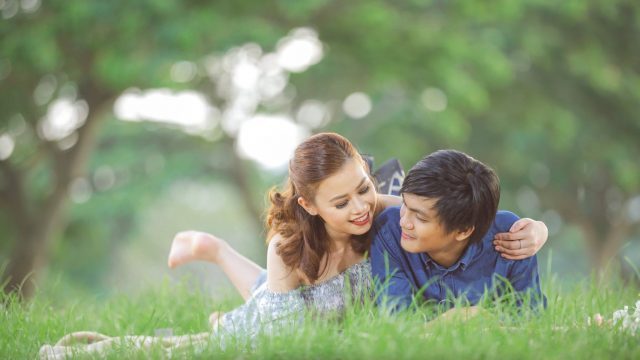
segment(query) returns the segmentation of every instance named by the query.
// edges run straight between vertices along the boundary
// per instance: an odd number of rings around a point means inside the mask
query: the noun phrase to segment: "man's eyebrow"
[[[430,218],[430,216],[428,214],[421,210],[416,208],[409,207],[406,202],[403,196],[402,198],[402,202],[407,209],[422,216],[426,218]]]
[[[342,194],[344,195],[339,195],[332,198],[328,201],[333,201],[338,199],[343,198],[348,196],[348,194]],[[356,189],[360,188],[364,183],[366,181],[367,177],[365,176],[357,186]]]

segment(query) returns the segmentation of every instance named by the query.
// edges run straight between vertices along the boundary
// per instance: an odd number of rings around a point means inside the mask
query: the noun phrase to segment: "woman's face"
[[[374,185],[370,179],[367,172],[362,164],[355,160],[349,159],[338,172],[324,180],[318,186],[313,204],[308,204],[307,209],[317,214],[324,220],[327,231],[330,236],[352,235],[359,235],[364,234],[371,228],[377,199]]]

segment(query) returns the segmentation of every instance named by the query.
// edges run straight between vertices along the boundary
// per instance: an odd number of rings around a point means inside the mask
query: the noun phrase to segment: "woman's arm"
[[[546,226],[543,222],[534,220],[527,218],[522,218],[515,222],[508,233],[499,233],[495,235],[494,244],[497,251],[501,252],[504,258],[512,260],[521,260],[535,255],[543,246],[546,242],[548,237],[548,230]]]
[[[397,196],[392,195],[376,194],[377,198],[376,209],[374,213],[374,217],[388,207],[396,206],[400,206],[402,203],[402,198]]]

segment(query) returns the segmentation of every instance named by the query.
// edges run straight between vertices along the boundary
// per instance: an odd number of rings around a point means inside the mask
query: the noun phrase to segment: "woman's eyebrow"
[[[344,195],[339,195],[332,198],[328,201],[333,201],[338,199],[343,198],[348,196],[348,194],[342,194]],[[356,189],[360,188],[364,183],[366,180],[367,178],[366,175],[356,187]]]

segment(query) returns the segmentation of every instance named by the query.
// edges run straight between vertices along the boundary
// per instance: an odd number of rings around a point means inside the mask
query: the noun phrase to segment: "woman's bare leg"
[[[185,350],[201,350],[207,346],[211,333],[202,333],[190,335],[174,336],[164,338],[147,336],[134,336],[110,337],[95,333],[89,332],[79,332],[65,336],[55,346],[47,345],[40,348],[39,355],[40,359],[53,360],[60,360],[79,355],[94,355],[105,356],[107,353],[115,348],[124,346],[140,350],[150,350],[154,347],[158,346],[167,351],[169,355]],[[77,341],[81,341],[86,340],[84,344],[75,345],[75,346],[66,345],[70,339]],[[100,335],[98,339],[94,334]]]
[[[257,280],[263,269],[253,262],[236,251],[224,240],[207,233],[194,231],[187,231],[179,233],[174,237],[168,259],[168,267],[173,268],[189,262],[197,260],[212,262],[216,264],[220,267],[231,282],[245,300],[249,298],[251,294],[251,289]]]

